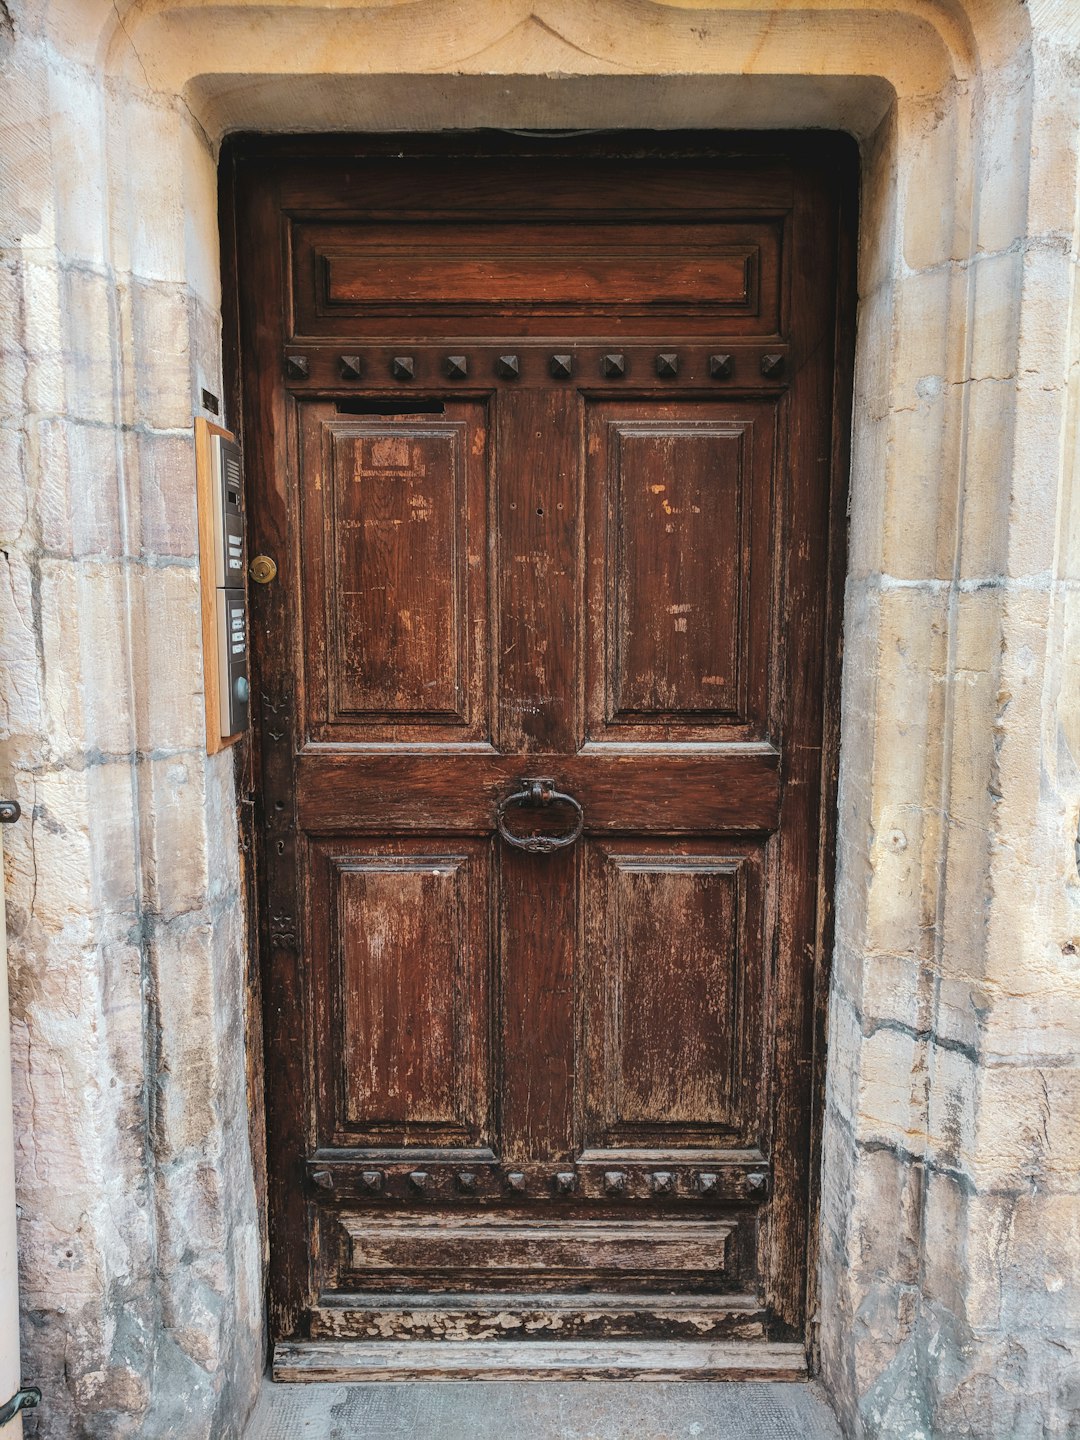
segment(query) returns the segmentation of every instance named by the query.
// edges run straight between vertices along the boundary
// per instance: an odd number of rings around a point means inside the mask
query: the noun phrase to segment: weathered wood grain
[[[330,1381],[347,1383],[367,1380],[442,1379],[520,1379],[729,1380],[797,1381],[806,1378],[805,1354],[800,1344],[677,1341],[515,1341],[413,1342],[278,1342],[274,1348],[273,1375],[277,1381]]]
[[[794,1373],[805,1323],[814,1123],[815,983],[820,972],[837,731],[824,723],[837,672],[842,498],[833,364],[851,336],[837,321],[839,212],[848,177],[827,141],[750,141],[737,158],[690,140],[659,156],[639,137],[633,156],[611,140],[568,141],[561,159],[503,139],[467,157],[449,140],[356,153],[337,141],[247,142],[233,156],[251,544],[278,560],[279,579],[253,598],[270,1189],[271,1314],[274,1337],[440,1335],[448,1340],[432,1369],[423,1349],[278,1352],[304,1375],[432,1373],[678,1374]],[[536,856],[495,838],[495,810],[526,776],[549,777],[584,807],[584,836],[571,850]],[[638,1349],[450,1355],[451,1338],[488,1335],[506,1297],[486,1300],[481,1276],[495,1273],[534,1333],[638,1336]],[[645,1338],[753,1333],[760,1363],[730,1349],[649,1350]],[[517,810],[513,830],[566,829],[566,813]],[[298,343],[310,364],[287,375],[284,355]],[[664,1262],[692,1240],[694,1265]]]

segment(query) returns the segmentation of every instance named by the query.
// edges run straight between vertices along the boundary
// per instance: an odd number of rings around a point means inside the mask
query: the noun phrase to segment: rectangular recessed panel
[[[304,649],[302,703],[308,737],[339,742],[488,738],[485,627],[488,587],[486,423],[483,403],[447,400],[438,415],[339,414],[336,403],[315,399],[300,405],[301,547],[297,557],[301,588],[299,618]],[[292,596],[289,565],[276,583]]]
[[[450,850],[433,841],[368,846],[331,857],[327,866],[328,892],[314,894],[315,905],[328,904],[327,958],[333,993],[336,1092],[327,1137],[330,1143],[479,1144],[487,1112],[488,982],[487,847],[481,842],[464,840]]]
[[[461,715],[466,643],[463,535],[464,504],[463,425],[414,427],[392,422],[332,430],[332,612],[333,708],[336,713]]]
[[[587,582],[589,598],[586,656],[589,737],[649,741],[763,737],[768,706],[768,657],[772,639],[775,522],[774,505],[774,403],[665,399],[606,401],[589,406],[587,456]]]
[[[731,1224],[710,1220],[642,1220],[528,1219],[505,1221],[482,1217],[417,1217],[400,1220],[346,1215],[341,1219],[349,1241],[349,1265],[353,1270],[411,1273],[441,1270],[480,1272],[492,1277],[511,1274],[525,1279],[588,1271],[612,1274],[715,1275],[725,1271]]]
[[[739,711],[743,595],[748,558],[742,497],[748,481],[747,449],[751,438],[746,427],[648,423],[615,428],[611,456],[610,680],[609,715],[705,712],[733,715]]]
[[[659,849],[620,845],[592,844],[587,869],[588,942],[587,1031],[589,1142],[603,1145],[732,1143],[745,1135],[744,1072],[753,1072],[762,1037],[749,1032],[748,1019],[760,997],[762,899],[758,858],[751,849],[728,852],[701,844],[682,854],[674,843]]]
[[[476,303],[586,308],[627,303],[660,306],[679,304],[746,308],[752,297],[756,246],[725,245],[715,226],[678,226],[672,233],[648,232],[638,241],[602,232],[591,246],[567,235],[565,227],[533,225],[524,234],[519,226],[413,227],[414,234],[404,244],[395,232],[373,228],[364,247],[328,248],[324,253],[326,306],[380,311],[412,306],[456,309]]]

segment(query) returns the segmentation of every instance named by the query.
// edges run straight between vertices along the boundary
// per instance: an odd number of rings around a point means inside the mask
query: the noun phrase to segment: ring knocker
[[[583,830],[584,818],[582,806],[574,797],[556,789],[554,780],[549,778],[524,778],[519,782],[522,788],[500,801],[496,814],[496,823],[499,835],[508,844],[532,853],[547,853],[572,845],[580,836]],[[559,803],[568,804],[575,812],[574,824],[568,832],[552,835],[515,835],[506,827],[505,817],[508,810],[515,807],[533,810],[546,808]]]

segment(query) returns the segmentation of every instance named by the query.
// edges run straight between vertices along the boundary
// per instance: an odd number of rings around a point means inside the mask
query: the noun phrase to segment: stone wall
[[[232,754],[205,758],[191,418],[204,386],[221,394],[219,288],[209,257],[217,248],[214,156],[182,100],[111,85],[93,53],[49,33],[54,13],[13,5],[3,45],[0,252],[3,481],[0,485],[3,765],[26,816],[5,834],[18,1144],[24,1375],[42,1387],[46,1401],[26,1430],[52,1436],[193,1436],[233,1432],[249,1403],[262,1358],[261,1246],[249,1140],[244,1050],[245,952]]]
[[[203,757],[190,420],[204,385],[221,394],[214,150],[230,129],[831,125],[857,134],[864,157],[834,973],[830,1012],[818,1323],[822,1369],[850,1435],[1034,1437],[1080,1434],[1080,892],[1075,845],[1080,814],[1080,485],[1080,291],[1078,287],[1080,14],[1072,0],[765,0],[692,8],[678,0],[429,0],[364,4],[349,0],[10,0],[0,14],[3,367],[0,380],[3,774],[30,817],[9,836],[7,873],[20,1157],[26,1374],[46,1388],[40,1435],[235,1435],[254,1392],[262,1343],[259,1234],[245,1085],[245,947],[231,757]]]

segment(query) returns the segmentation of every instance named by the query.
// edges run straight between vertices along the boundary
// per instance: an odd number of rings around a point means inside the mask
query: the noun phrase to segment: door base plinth
[[[284,1382],[325,1381],[352,1383],[365,1381],[510,1380],[627,1380],[631,1381],[740,1380],[798,1381],[807,1379],[806,1353],[800,1343],[679,1342],[616,1340],[612,1341],[330,1342],[279,1342],[274,1346],[273,1379]]]

